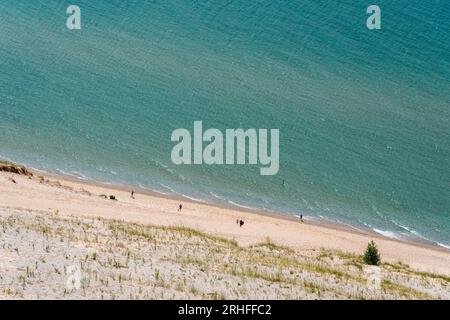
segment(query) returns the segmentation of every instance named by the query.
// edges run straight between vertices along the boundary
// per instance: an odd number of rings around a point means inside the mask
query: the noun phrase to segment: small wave
[[[357,219],[358,223],[366,228],[373,229],[372,225],[371,225],[368,223],[360,219]]]
[[[193,184],[193,182],[181,174],[177,172],[173,169],[166,165],[162,163],[155,161],[156,165],[163,169],[164,170],[171,175],[177,178],[186,183]]]
[[[436,242],[437,245],[443,247],[447,249],[450,249],[450,245],[446,245],[438,242]]]
[[[59,169],[58,168],[54,170],[57,171],[57,172],[67,176],[73,176],[75,175],[68,173],[70,172],[63,171],[65,170]]]
[[[79,179],[86,180],[90,180],[90,178],[77,171],[72,171],[73,174],[76,175]]]
[[[104,167],[101,167],[97,168],[98,171],[108,174],[116,176],[119,174],[115,171],[111,170]]]
[[[194,197],[183,194],[180,194],[181,196],[191,200],[197,202],[205,203],[205,201],[197,198],[194,198]]]
[[[418,238],[422,240],[428,241],[446,249],[450,249],[450,245],[448,245],[435,241],[432,240],[424,236],[418,232],[406,226],[400,224],[395,221],[392,220],[393,223],[404,230]]]
[[[240,204],[237,203],[230,200],[226,202],[230,203],[229,204],[242,208],[251,210],[255,210],[255,208],[247,206]]]
[[[39,173],[43,175],[48,174],[48,171],[47,171],[40,169],[30,166],[29,167],[30,169],[35,172]]]
[[[67,172],[61,169],[57,168],[55,170],[63,175],[72,177],[83,180],[91,180],[88,177],[76,171]]]
[[[212,192],[209,192],[210,195],[217,199],[225,201],[227,200],[223,197],[216,194]]]
[[[164,184],[160,184],[162,187],[168,190],[173,194],[181,195],[177,192],[172,188],[171,187]]]
[[[422,239],[430,241],[430,240],[425,237],[421,234],[415,230],[401,224],[396,222],[397,221],[391,220],[391,222],[400,228],[417,237]]]
[[[372,230],[386,237],[394,239],[401,239],[399,235],[394,232],[387,230],[382,230],[375,228],[372,229]]]
[[[205,203],[205,201],[201,199],[195,198],[191,196],[181,193],[175,190],[169,186],[163,184],[159,184],[163,187],[167,189],[172,192],[172,193],[188,199],[193,201],[198,202]]]

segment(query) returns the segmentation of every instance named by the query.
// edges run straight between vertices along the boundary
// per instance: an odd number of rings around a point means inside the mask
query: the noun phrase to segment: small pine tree
[[[380,256],[377,248],[374,242],[372,240],[368,245],[366,250],[363,256],[363,262],[369,265],[379,265],[381,260],[380,261]]]

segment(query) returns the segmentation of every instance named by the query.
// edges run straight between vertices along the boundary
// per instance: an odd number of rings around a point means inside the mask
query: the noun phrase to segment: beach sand
[[[77,225],[76,221],[95,225],[95,221],[103,221],[104,226],[113,223],[122,224],[128,228],[153,228],[166,232],[164,237],[171,239],[167,234],[188,228],[200,232],[198,236],[202,242],[212,239],[219,243],[225,238],[250,257],[258,253],[245,251],[266,246],[283,251],[287,258],[303,257],[312,258],[320,265],[322,257],[330,255],[336,257],[327,263],[333,265],[346,257],[347,263],[342,272],[356,273],[358,278],[364,275],[358,256],[363,253],[369,241],[374,240],[378,246],[383,263],[383,270],[391,275],[388,284],[399,282],[402,288],[412,281],[432,298],[449,298],[450,294],[448,279],[450,275],[450,250],[423,243],[404,242],[340,226],[322,224],[307,220],[303,222],[292,219],[226,208],[148,193],[144,194],[136,190],[134,200],[127,188],[106,186],[94,183],[77,181],[65,177],[36,173],[31,177],[0,171],[0,212],[5,235],[13,231],[5,227],[5,219],[17,220],[22,227],[28,226],[25,231],[17,227],[17,233],[22,235],[22,242],[10,234],[9,250],[5,249],[5,238],[0,254],[1,260],[0,271],[11,276],[0,280],[4,296],[9,297],[5,290],[17,293],[19,289],[9,289],[14,283],[15,268],[21,263],[23,269],[31,257],[30,241],[40,243],[41,232],[32,237],[27,231],[37,232],[36,226],[47,226],[50,230],[56,226],[61,229],[59,233],[51,233],[52,237],[59,234],[61,243],[72,241],[62,236],[72,232],[69,225]],[[244,286],[247,294],[233,292],[233,285],[228,289],[222,286],[208,290],[227,298],[283,298],[317,298],[317,296],[292,291],[292,281],[291,289],[284,292],[282,286],[263,294],[250,295],[252,285]],[[208,298],[207,293],[192,289],[182,295],[179,290],[166,291],[172,294],[151,295],[139,294],[131,290],[116,294],[120,298]],[[54,294],[47,291],[34,290],[34,295],[23,289],[21,297],[30,298],[48,297],[61,298],[61,289]],[[167,245],[167,254],[181,255],[186,253],[177,245],[190,242],[178,234],[175,238],[182,238],[174,247]],[[135,248],[135,243],[150,239],[135,239],[137,232],[123,234],[125,247]],[[388,295],[388,287],[383,294],[364,294],[363,298],[395,298],[402,297],[401,293]],[[99,298],[111,298],[111,293],[92,292],[86,296],[67,296],[74,298],[92,297]],[[205,257],[205,248],[198,247],[197,251],[189,249],[189,259]],[[354,285],[351,289],[341,291],[348,296],[335,296],[339,298],[352,298],[359,297]],[[87,255],[92,254],[92,241],[78,246],[84,247]],[[158,272],[165,273],[171,268],[162,262]],[[156,258],[146,253],[154,272]],[[103,226],[95,230],[106,238],[104,230],[112,230]],[[58,255],[52,257],[55,263],[61,264],[62,256]],[[21,246],[20,253],[14,256],[13,246]],[[236,223],[237,219],[245,220],[245,225],[241,228]],[[315,282],[325,287],[326,277]],[[102,195],[114,195],[116,200],[105,199]],[[83,243],[84,238],[76,236],[73,241]],[[230,266],[225,264],[221,270],[223,278],[225,270]],[[178,211],[179,203],[183,203],[183,210]],[[322,294],[332,292],[324,289]],[[175,229],[160,229],[173,226]],[[104,253],[112,249],[103,248]],[[425,278],[426,284],[419,283]],[[390,272],[400,273],[394,276]],[[158,256],[165,256],[160,251]],[[317,273],[311,272],[311,277]]]

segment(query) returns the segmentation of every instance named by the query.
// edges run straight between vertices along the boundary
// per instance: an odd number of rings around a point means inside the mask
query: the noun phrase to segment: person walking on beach
[[[179,206],[178,211],[181,212],[182,210],[182,204],[179,204]]]
[[[134,190],[132,190],[131,193],[131,198],[134,199]]]
[[[239,226],[242,227],[244,226],[244,221],[242,220],[239,221]]]
[[[303,214],[300,214],[300,218],[301,222],[305,222],[303,220]]]

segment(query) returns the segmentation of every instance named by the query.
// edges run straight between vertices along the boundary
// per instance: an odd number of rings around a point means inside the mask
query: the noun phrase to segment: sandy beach
[[[431,297],[438,298],[449,298],[450,294],[448,279],[450,275],[450,252],[444,248],[423,243],[409,243],[386,238],[378,235],[349,229],[339,226],[319,224],[310,220],[301,221],[220,207],[151,194],[136,192],[133,199],[129,190],[74,180],[59,176],[41,174],[36,172],[31,176],[0,172],[0,217],[4,226],[7,218],[20,221],[22,226],[45,225],[51,229],[53,224],[69,226],[76,223],[77,219],[85,224],[95,225],[95,221],[105,221],[104,224],[113,223],[142,228],[173,228],[164,230],[169,233],[178,230],[195,230],[200,238],[228,241],[242,250],[253,250],[263,244],[283,251],[289,259],[296,256],[308,259],[313,258],[318,261],[324,256],[335,256],[327,263],[333,265],[345,257],[350,260],[345,263],[345,272],[362,272],[363,267],[357,260],[365,249],[369,241],[374,240],[380,250],[384,271],[390,273],[395,271],[407,276],[401,283],[417,276],[416,282],[424,280],[430,288],[434,288]],[[4,274],[14,274],[14,266],[20,261],[26,260],[29,254],[23,255],[24,250],[29,252],[31,243],[37,239],[24,232],[24,240],[19,244],[13,242],[20,241],[12,236],[10,246],[23,246],[16,258],[5,246],[5,238],[2,239],[3,247],[0,251],[1,262],[0,269]],[[285,293],[281,295],[282,287],[265,295],[256,295],[252,298],[276,298],[291,297]],[[253,297],[236,294],[224,289],[222,295],[227,298]],[[200,259],[204,254],[204,248],[188,252]],[[124,235],[129,243],[126,247],[134,246],[141,241]],[[364,296],[370,298],[396,298],[395,294],[389,296],[379,295]],[[0,282],[5,296],[6,279],[2,278]],[[246,223],[242,228],[236,224],[236,219],[241,219]],[[351,289],[342,291],[356,298],[356,293]],[[132,298],[133,293],[129,292],[121,298]],[[174,294],[172,298],[187,297],[182,294]],[[193,292],[189,292],[188,297],[199,297]],[[54,256],[56,262],[64,259],[59,256]],[[177,210],[180,203],[184,206],[181,211]],[[356,265],[355,270],[351,269],[350,264]],[[102,235],[102,226],[97,232]],[[61,238],[61,242],[70,240]],[[440,281],[438,287],[434,281]],[[302,297],[299,292],[295,297]],[[115,200],[109,198],[114,194]],[[93,293],[93,297],[101,298]],[[31,295],[34,299],[40,297]],[[132,233],[135,237],[137,232]]]

